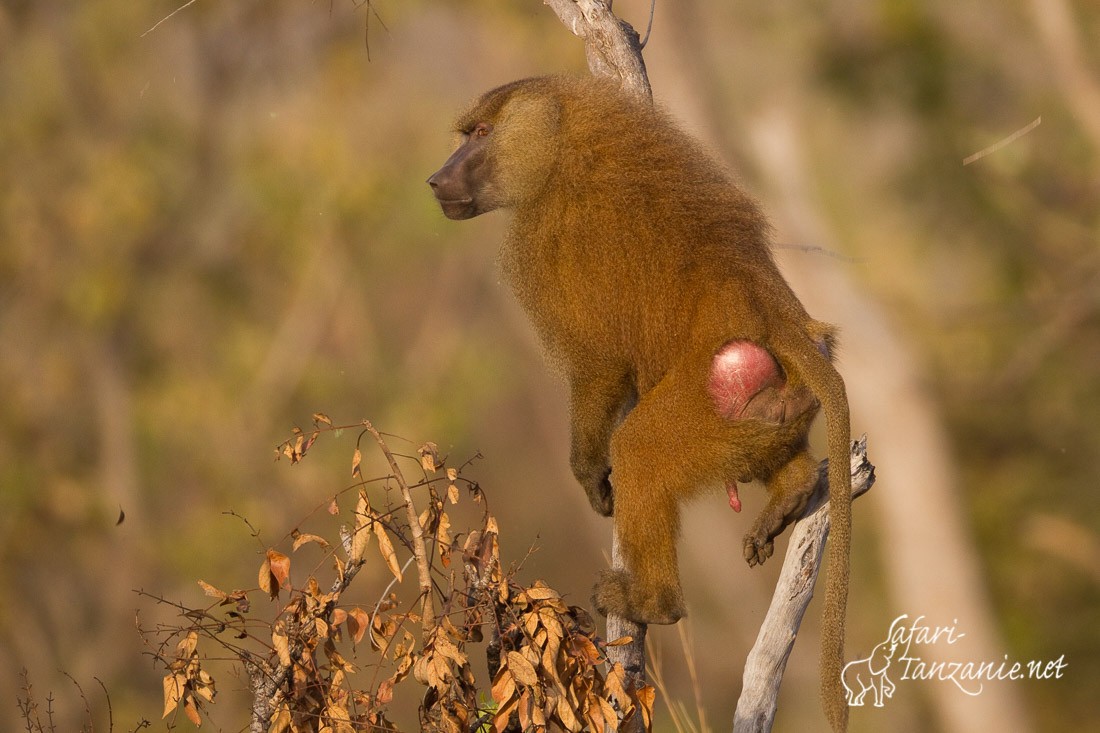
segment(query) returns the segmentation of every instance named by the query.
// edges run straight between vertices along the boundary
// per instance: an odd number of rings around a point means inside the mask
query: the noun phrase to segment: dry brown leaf
[[[413,666],[413,675],[415,680],[422,685],[428,685],[429,681],[428,671],[429,663],[429,658],[427,654],[418,656]]]
[[[196,694],[209,702],[213,702],[216,693],[215,682],[212,676],[204,670],[200,669],[198,671],[197,680],[192,680]]]
[[[334,659],[338,667],[331,677],[329,684],[329,700],[340,700],[339,707],[343,707],[343,700],[346,700],[346,691],[342,690],[346,680],[346,671],[354,671],[354,667],[350,665],[336,654],[334,646],[330,644],[325,644],[326,654],[331,654],[330,659]]]
[[[388,567],[398,582],[402,582],[402,574],[400,566],[396,557],[392,543],[388,536],[382,523],[376,520],[374,523],[374,532],[378,540],[380,552]]]
[[[530,689],[525,689],[520,696],[519,714],[522,722],[526,717],[526,722],[521,724],[525,731],[530,730],[539,733],[545,733],[547,723],[546,714],[543,708],[539,703],[539,697]]]
[[[437,471],[440,460],[437,443],[431,442],[427,442],[416,451],[420,454],[422,468],[426,471],[433,473]]]
[[[608,729],[603,719],[602,712],[598,704],[588,704],[584,709],[582,714],[587,724],[588,729],[594,731],[604,731]]]
[[[197,727],[201,727],[202,721],[194,699],[192,696],[188,696],[184,702],[184,711],[189,720]]]
[[[406,678],[411,670],[414,663],[414,657],[411,651],[401,656],[394,674],[392,678],[395,684]]]
[[[265,558],[265,564],[270,575],[271,581],[271,587],[270,594],[273,598],[277,596],[281,587],[287,584],[289,579],[290,565],[290,558],[284,554],[273,549],[268,549]]]
[[[318,543],[323,549],[327,550],[330,546],[327,540],[318,535],[305,533],[299,533],[295,538],[292,547],[292,551],[295,551],[305,544],[312,542]]]
[[[537,580],[533,585],[525,590],[525,593],[531,601],[539,600],[559,599],[561,597],[559,593],[545,584],[542,580]]]
[[[340,510],[338,502],[337,497],[334,496],[327,509],[328,513],[332,516],[335,516],[339,514]]]
[[[618,718],[612,706],[605,699],[593,694],[589,696],[589,700],[586,711],[586,717],[590,724],[590,729],[594,731],[603,731],[609,729],[613,730],[617,728]]]
[[[334,554],[332,557],[335,571],[337,576],[337,582],[343,585],[345,577],[345,571],[346,567],[344,561],[339,556]]]
[[[629,644],[633,641],[633,637],[628,635],[626,636],[620,637],[614,641],[606,642],[605,647],[614,647],[623,646]]]
[[[571,639],[571,645],[574,652],[579,656],[583,657],[589,664],[594,665],[599,664],[601,660],[601,656],[598,649],[595,645],[589,638],[582,636],[573,636]]]
[[[625,688],[626,682],[626,676],[625,671],[621,663],[617,662],[612,665],[605,678],[605,692],[616,701],[625,714],[630,712],[634,707],[632,699]]]
[[[200,579],[197,582],[207,596],[223,600],[228,598],[228,594],[220,590]]]
[[[572,732],[580,731],[583,727],[582,723],[578,720],[570,703],[566,695],[559,695],[557,701],[555,713],[561,723],[566,730]]]
[[[492,683],[491,694],[492,699],[499,706],[508,700],[516,693],[516,687],[514,677],[507,667],[501,667]]]
[[[493,725],[496,733],[503,733],[508,723],[510,716],[518,708],[518,698],[514,696],[505,701],[507,702],[499,706],[493,716]]]
[[[528,687],[532,687],[536,685],[538,681],[537,674],[533,666],[524,656],[517,652],[513,651],[509,651],[506,655],[507,665],[508,669],[512,672],[515,677],[517,682]]]
[[[529,688],[523,690],[518,699],[518,719],[521,731],[529,731],[533,729],[533,725],[531,713],[532,705],[531,691]]]
[[[391,621],[386,620],[381,616],[375,616],[369,622],[370,645],[373,651],[381,651],[386,645],[396,629],[396,625]]]
[[[392,679],[387,679],[382,681],[379,685],[376,696],[377,702],[382,705],[387,705],[393,700],[393,691],[395,683]]]
[[[540,608],[538,613],[541,624],[547,631],[550,637],[561,639],[564,635],[564,630],[558,616],[552,609],[546,608]]]
[[[558,681],[557,663],[561,642],[561,638],[549,634],[543,649],[540,662],[545,674],[549,676],[552,680]]]
[[[444,569],[449,568],[451,560],[451,549],[449,546],[439,545],[440,560]]]
[[[189,659],[196,650],[197,647],[198,635],[196,631],[190,631],[187,635],[177,643],[176,652],[177,659],[185,660]]]
[[[184,693],[187,679],[184,675],[178,674],[169,674],[164,677],[162,682],[164,701],[164,710],[162,715],[162,719],[170,714],[177,706]]]
[[[443,656],[436,654],[426,653],[418,659],[414,665],[414,677],[423,684],[441,691],[452,676],[449,664]]]
[[[324,714],[334,725],[334,729],[335,733],[354,733],[349,714],[346,708],[334,702],[330,701],[325,709]]]
[[[458,666],[464,666],[468,661],[467,655],[456,647],[447,636],[440,634],[435,637],[435,650],[436,654],[446,659],[452,660]]]
[[[453,540],[450,532],[451,522],[449,517],[445,512],[441,512],[435,534],[437,540],[440,544],[449,546]]]
[[[301,450],[301,454],[304,458],[305,453],[310,449],[320,435],[319,431],[314,431],[305,443]]]
[[[329,417],[323,413],[318,412],[313,414],[313,419],[315,423],[322,423],[332,427],[333,423]]]
[[[357,607],[347,612],[348,631],[354,643],[358,644],[361,640],[370,624],[370,617],[368,613],[361,608]]]
[[[433,656],[429,668],[430,685],[438,690],[443,690],[449,683],[453,676],[451,667],[445,658],[438,656]]]
[[[364,554],[370,538],[369,525],[371,521],[371,511],[368,499],[365,491],[360,491],[355,511],[355,526],[352,541],[352,549],[349,562],[358,562],[363,560]]]
[[[360,449],[356,448],[353,455],[352,468],[352,478],[362,478],[361,471],[361,465],[362,455]]]
[[[291,715],[287,705],[283,704],[279,708],[276,713],[272,718],[267,733],[286,733],[291,730]]]
[[[278,656],[279,660],[281,666],[289,668],[292,664],[289,646],[289,642],[284,621],[280,619],[273,624],[272,633],[272,644]]]
[[[641,708],[643,716],[643,720],[646,730],[650,730],[652,723],[652,718],[655,700],[655,687],[647,685],[635,691],[636,699]]]

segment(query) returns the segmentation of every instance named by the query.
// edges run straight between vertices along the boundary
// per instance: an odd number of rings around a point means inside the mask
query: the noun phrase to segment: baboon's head
[[[455,123],[457,148],[444,165],[427,180],[446,216],[452,219],[466,219],[500,208],[513,208],[534,201],[545,188],[559,155],[561,111],[554,78],[543,77],[517,81],[490,91],[477,100]]]

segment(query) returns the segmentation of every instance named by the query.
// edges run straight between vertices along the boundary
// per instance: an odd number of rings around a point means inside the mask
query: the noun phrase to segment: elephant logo
[[[873,692],[874,706],[883,707],[885,698],[891,698],[896,688],[894,682],[885,674],[898,645],[887,640],[878,644],[867,658],[858,659],[846,664],[842,671],[842,681],[847,693],[848,706],[863,706],[865,697],[868,692]]]

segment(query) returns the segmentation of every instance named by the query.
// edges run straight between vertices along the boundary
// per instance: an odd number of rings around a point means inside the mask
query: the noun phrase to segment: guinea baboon
[[[613,516],[626,561],[626,571],[604,571],[593,594],[597,609],[643,623],[675,623],[684,613],[676,556],[680,502],[710,487],[726,487],[733,509],[740,509],[737,482],[764,481],[769,500],[743,541],[744,556],[750,565],[764,562],[773,552],[773,539],[804,510],[819,473],[806,436],[820,404],[827,418],[831,512],[830,562],[823,624],[822,681],[829,723],[843,729],[847,713],[840,677],[849,567],[850,524],[849,413],[843,381],[832,364],[834,328],[811,319],[781,275],[771,255],[769,225],[758,207],[690,137],[654,106],[626,95],[609,81],[588,78],[544,77],[514,82],[486,93],[457,121],[458,149],[428,181],[447,218],[464,220],[501,207],[514,212],[501,255],[502,270],[539,333],[548,354],[565,375],[571,395],[571,466],[596,512]]]

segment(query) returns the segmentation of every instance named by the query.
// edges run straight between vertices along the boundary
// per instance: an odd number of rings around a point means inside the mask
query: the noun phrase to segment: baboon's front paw
[[[609,478],[609,472],[603,478],[585,487],[587,495],[594,510],[599,514],[603,516],[608,517],[613,515],[613,493]]]
[[[609,479],[610,473],[610,468],[605,466],[598,466],[594,467],[574,461],[573,466],[574,475],[585,491],[592,507],[597,513],[603,516],[611,516],[613,512],[613,490]]]
[[[619,570],[607,570],[602,572],[594,590],[593,602],[598,611],[604,615],[616,615],[640,624],[673,624],[685,615],[685,610],[679,587],[664,587],[647,591],[643,588],[632,583],[627,573]]]
[[[743,554],[750,567],[762,564],[774,553],[774,544],[773,540],[765,535],[759,535],[753,532],[751,532],[745,535],[743,543]]]

